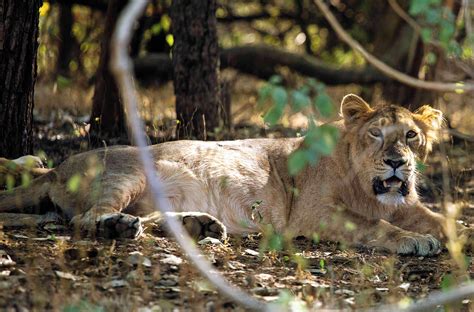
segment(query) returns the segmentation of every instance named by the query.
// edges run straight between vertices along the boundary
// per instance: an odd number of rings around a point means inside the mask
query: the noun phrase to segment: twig
[[[427,81],[414,78],[389,66],[364,49],[359,42],[355,41],[343,28],[329,9],[321,0],[313,0],[314,2],[322,12],[325,17],[331,26],[340,38],[353,49],[360,53],[366,60],[370,64],[389,77],[407,85],[417,88],[425,89],[442,92],[454,92],[458,93],[469,92],[474,92],[474,84],[462,82],[454,83],[450,83]]]
[[[422,312],[433,311],[436,306],[448,304],[458,302],[463,299],[468,298],[474,297],[474,282],[466,285],[450,290],[446,292],[440,292],[440,291],[433,293],[425,299],[417,301],[409,306],[404,308],[398,304],[386,305],[381,306],[375,309],[366,310],[366,312],[370,312],[374,311],[381,312]]]
[[[388,0],[388,2],[391,7],[397,15],[410,25],[417,35],[421,36],[422,27],[402,8],[396,0]],[[439,41],[431,39],[427,41],[434,46],[438,47],[442,47],[442,45]]]
[[[136,91],[132,77],[132,61],[127,53],[129,44],[131,40],[132,30],[134,22],[138,19],[146,6],[148,0],[133,0],[128,3],[121,13],[116,26],[111,43],[111,60],[110,67],[116,79],[120,93],[125,104],[129,116],[128,121],[131,127],[133,136],[140,152],[140,157],[144,167],[148,182],[151,188],[155,205],[163,213],[171,211],[170,204],[163,191],[163,184],[155,173],[155,169],[150,155],[146,150],[146,142],[143,130],[144,128],[142,122],[139,118],[137,111],[137,100]],[[226,281],[209,263],[200,253],[197,248],[192,245],[191,240],[179,222],[172,218],[165,218],[168,228],[196,267],[219,291],[238,303],[248,308],[258,310],[266,310],[266,305],[226,282]]]

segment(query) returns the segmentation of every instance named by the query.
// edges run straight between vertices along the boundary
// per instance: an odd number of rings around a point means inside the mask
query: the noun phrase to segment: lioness
[[[332,123],[340,130],[340,139],[332,156],[323,157],[316,166],[310,167],[292,178],[287,171],[287,161],[290,154],[304,144],[304,138],[276,139],[252,139],[223,142],[179,141],[155,145],[148,148],[155,162],[156,173],[162,179],[168,199],[176,212],[201,212],[213,216],[200,223],[209,231],[208,223],[216,224],[214,217],[222,222],[229,233],[244,233],[258,231],[263,224],[272,224],[277,231],[298,235],[310,236],[317,233],[322,240],[341,240],[351,243],[385,248],[395,253],[428,256],[439,252],[445,220],[443,216],[432,212],[420,203],[416,189],[416,159],[425,160],[443,122],[442,112],[425,105],[413,113],[402,107],[387,105],[372,109],[361,97],[350,94],[344,97],[341,104],[342,120]],[[145,175],[138,157],[138,150],[133,147],[114,147],[86,152],[71,157],[55,169],[33,181],[29,188],[17,188],[12,192],[0,192],[0,212],[17,211],[19,207],[36,204],[41,198],[48,197],[61,208],[73,225],[93,235],[136,238],[142,231],[142,218],[154,212]],[[254,218],[252,208],[258,210],[260,218]],[[461,231],[473,233],[464,227]]]

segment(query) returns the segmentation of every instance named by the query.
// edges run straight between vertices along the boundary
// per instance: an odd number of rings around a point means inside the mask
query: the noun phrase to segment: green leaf
[[[417,171],[421,172],[422,174],[425,170],[426,172],[427,165],[420,161],[417,161],[416,163],[416,167]]]
[[[7,174],[6,177],[6,187],[8,191],[11,191],[15,186],[15,180],[14,176],[10,175],[12,174]]]
[[[266,84],[258,90],[258,105],[261,106],[269,97],[273,88],[274,87],[270,84]]]
[[[411,0],[409,9],[409,13],[412,15],[417,15],[425,11],[429,6],[429,2],[425,0]]]
[[[455,280],[454,276],[450,274],[445,274],[447,275],[444,275],[441,281],[440,286],[442,290],[442,291],[446,291],[450,289],[451,287],[455,285]]]
[[[276,85],[281,84],[283,79],[282,78],[282,77],[278,75],[274,75],[270,77],[269,82],[271,84]]]
[[[295,151],[289,156],[288,163],[288,170],[291,176],[292,174],[293,176],[297,174],[307,165],[307,161],[306,152],[305,150],[300,150],[300,149]]]
[[[269,124],[271,125],[275,125],[281,117],[283,113],[283,111],[275,106],[274,106],[265,114],[264,118],[264,122]]]
[[[439,39],[443,44],[447,46],[450,40],[454,34],[455,30],[454,25],[451,23],[442,23],[439,35]]]
[[[310,99],[307,95],[300,91],[296,90],[291,92],[292,104],[292,108],[294,112],[298,112],[309,105],[310,101]]]
[[[334,109],[331,98],[325,93],[321,93],[316,97],[315,104],[322,117],[327,118],[331,117],[334,113]]]
[[[324,259],[320,259],[319,264],[320,268],[323,269],[325,268],[325,263]]]
[[[282,110],[286,105],[288,101],[288,95],[286,90],[282,87],[280,86],[278,86],[273,88],[271,94],[274,105],[281,109]]]
[[[275,233],[269,238],[268,245],[269,250],[278,251],[279,251],[283,250],[284,240],[282,235],[280,234]]]
[[[32,176],[27,172],[23,172],[21,176],[22,183],[22,187],[27,187],[31,184],[32,178]]]
[[[432,40],[432,30],[429,28],[422,28],[420,33],[421,35],[421,37],[424,42],[428,42]]]
[[[431,8],[424,12],[424,15],[426,19],[426,22],[430,24],[436,24],[442,19],[441,12],[440,10]]]
[[[426,56],[426,60],[427,64],[432,65],[436,63],[437,58],[436,54],[432,53],[434,52],[428,52]]]
[[[80,186],[81,179],[81,175],[79,174],[75,174],[68,180],[67,185],[67,187],[69,191],[74,193],[78,191]]]
[[[70,86],[72,82],[71,79],[65,77],[60,75],[58,75],[56,81],[57,86],[61,89]]]

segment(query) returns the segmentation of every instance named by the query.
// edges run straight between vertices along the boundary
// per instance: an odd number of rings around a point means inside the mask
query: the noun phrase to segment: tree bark
[[[189,138],[207,139],[214,136],[215,129],[221,126],[221,103],[219,79],[219,52],[216,27],[216,0],[204,1],[182,0],[174,0],[170,9],[174,39],[173,54],[174,86],[176,98],[176,114],[179,121],[177,135],[178,139]]]
[[[104,31],[101,47],[101,52],[98,70],[96,76],[95,91],[93,99],[93,104],[90,122],[91,126],[91,144],[94,146],[102,145],[103,141],[109,144],[124,143],[128,143],[127,129],[123,104],[119,94],[115,80],[109,69],[110,53],[110,46],[111,38],[115,28],[116,22],[121,11],[128,1],[124,0],[110,0],[106,16]]]
[[[69,64],[72,58],[73,47],[75,42],[72,33],[73,17],[71,4],[59,4],[59,33],[58,54],[56,66],[56,75],[60,75],[66,77],[70,77]]]
[[[34,102],[34,89],[37,73],[37,60],[39,8],[42,4],[42,0],[1,0],[0,5],[0,124],[0,155],[9,158],[15,158],[32,152],[32,118]]]

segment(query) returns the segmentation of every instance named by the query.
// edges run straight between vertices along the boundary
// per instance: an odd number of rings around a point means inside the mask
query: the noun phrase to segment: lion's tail
[[[10,212],[17,211],[20,209],[38,204],[43,198],[47,197],[51,182],[53,182],[56,178],[55,170],[45,171],[46,173],[33,180],[28,187],[19,186],[11,190],[4,191],[0,191],[0,212]]]

